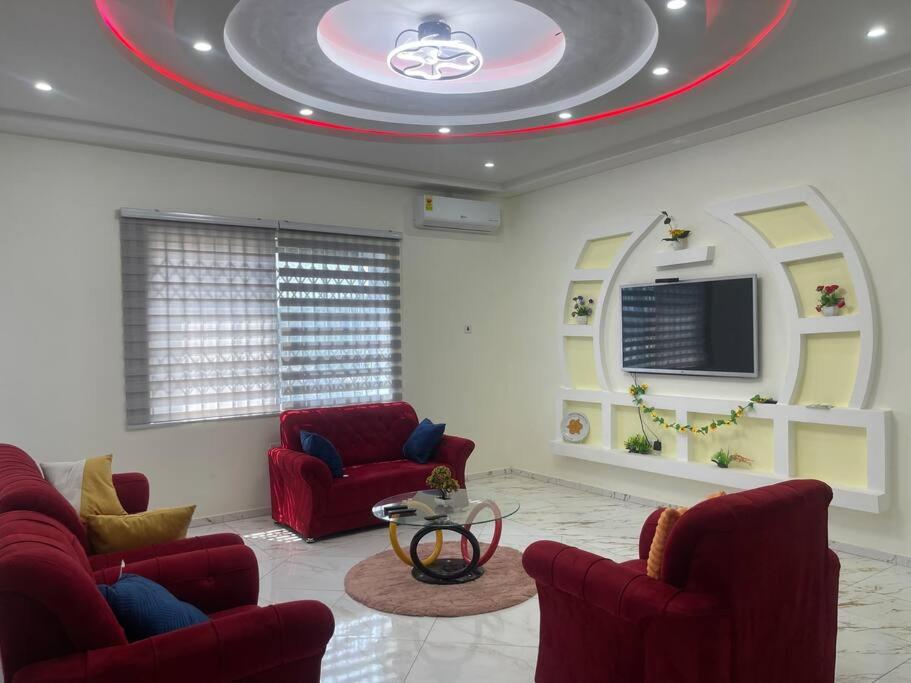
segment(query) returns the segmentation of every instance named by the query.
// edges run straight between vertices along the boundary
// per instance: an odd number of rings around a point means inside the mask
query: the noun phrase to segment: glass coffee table
[[[451,584],[466,583],[477,579],[484,574],[484,566],[496,552],[502,531],[502,520],[520,510],[518,502],[499,497],[495,499],[479,489],[453,491],[448,499],[441,499],[438,490],[415,491],[399,494],[379,501],[372,509],[374,516],[389,523],[390,544],[396,555],[407,565],[412,567],[412,574],[415,579],[429,584]],[[440,558],[443,546],[443,531],[450,531],[461,535],[461,557]],[[471,531],[473,525],[494,523],[492,540],[482,556],[479,541]],[[418,528],[411,541],[408,554],[401,548],[398,538],[398,525]],[[419,555],[419,543],[428,534],[436,534],[436,541],[433,551],[423,559]]]

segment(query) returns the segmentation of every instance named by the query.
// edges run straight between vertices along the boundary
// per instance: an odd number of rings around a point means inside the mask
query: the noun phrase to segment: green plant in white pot
[[[587,325],[590,317],[593,311],[593,299],[587,299],[583,296],[580,295],[573,297],[573,309],[571,315],[575,322],[582,325]]]

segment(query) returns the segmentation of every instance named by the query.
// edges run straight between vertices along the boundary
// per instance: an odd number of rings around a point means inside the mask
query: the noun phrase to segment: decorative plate
[[[562,425],[562,436],[565,441],[573,443],[583,442],[588,437],[590,429],[589,421],[585,415],[577,412],[565,414]]]

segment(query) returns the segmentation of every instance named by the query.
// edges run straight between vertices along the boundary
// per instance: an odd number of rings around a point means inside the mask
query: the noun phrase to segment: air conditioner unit
[[[445,229],[488,233],[496,231],[501,223],[500,205],[494,202],[459,199],[434,195],[422,195],[417,200],[415,211],[415,227],[426,229]]]

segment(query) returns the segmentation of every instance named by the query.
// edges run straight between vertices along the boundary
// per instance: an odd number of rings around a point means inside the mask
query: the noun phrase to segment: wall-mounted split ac
[[[496,232],[501,223],[501,212],[499,203],[454,198],[432,195],[423,195],[417,198],[415,209],[415,226],[424,229],[443,229],[484,233]]]

